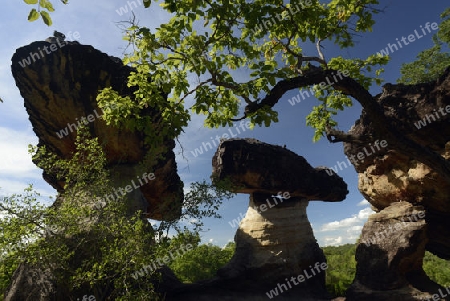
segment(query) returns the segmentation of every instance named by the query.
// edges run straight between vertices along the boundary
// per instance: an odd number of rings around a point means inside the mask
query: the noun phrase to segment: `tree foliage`
[[[190,115],[184,104],[188,97],[193,97],[193,104],[188,108],[193,112],[206,115],[205,125],[210,127],[231,126],[233,122],[248,118],[252,125],[267,126],[278,121],[278,114],[273,108],[287,91],[313,86],[318,103],[306,119],[306,123],[315,128],[314,141],[324,136],[332,143],[343,142],[367,144],[373,141],[374,136],[383,137],[392,149],[401,154],[411,156],[430,167],[450,182],[450,162],[430,148],[425,148],[402,133],[385,114],[383,108],[369,91],[370,85],[382,83],[380,76],[389,57],[378,54],[363,58],[347,58],[336,56],[326,59],[324,46],[331,43],[343,49],[353,47],[355,35],[371,30],[374,23],[373,15],[378,12],[376,0],[334,0],[324,3],[317,0],[305,1],[296,0],[286,4],[281,0],[269,0],[249,2],[235,0],[231,1],[178,1],[170,0],[162,3],[162,7],[172,15],[170,21],[153,30],[133,24],[126,33],[126,38],[135,50],[124,58],[125,63],[137,69],[131,76],[128,84],[136,89],[135,97],[139,101],[133,101],[110,90],[105,90],[97,97],[101,107],[108,107],[117,102],[125,104],[126,115],[117,110],[106,113],[106,120],[110,123],[120,123],[133,127],[137,125],[145,129],[151,128],[150,120],[144,120],[137,114],[142,108],[151,107],[163,112],[160,122],[171,126],[161,131],[170,139],[176,136],[189,121]],[[374,135],[344,133],[337,128],[337,123],[333,118],[338,112],[353,104],[353,100],[358,101],[371,119]],[[148,130],[149,141],[153,140],[154,132]],[[162,91],[169,96],[167,102],[160,95]]]
[[[181,281],[191,283],[212,278],[216,276],[216,272],[227,263],[229,262],[234,253],[235,243],[229,243],[223,248],[210,244],[204,244],[197,247],[174,260],[169,266]]]
[[[50,26],[52,25],[52,20],[49,13],[54,12],[54,8],[52,2],[48,0],[24,0],[25,3],[29,5],[34,5],[35,7],[30,10],[28,17],[28,21],[32,22],[37,20],[42,17],[43,22],[47,25]],[[60,0],[62,3],[67,4],[69,0]]]
[[[439,31],[433,37],[433,41],[434,45],[429,49],[424,50],[417,55],[417,60],[410,63],[403,64],[400,71],[402,75],[397,81],[400,83],[409,84],[414,84],[428,82],[435,80],[441,75],[443,74],[444,70],[450,66],[450,53],[448,52],[450,45],[450,7],[441,14],[442,21],[439,27]]]
[[[326,272],[326,286],[328,291],[335,297],[344,296],[346,291],[353,281],[356,271],[356,263],[355,258],[356,244],[348,244],[337,247],[323,247],[324,255],[326,256],[328,268]]]
[[[450,287],[450,261],[442,259],[436,256],[429,252],[426,252],[424,259],[423,265],[423,269],[430,278],[432,280],[444,287]]]
[[[171,129],[163,128],[163,133],[172,137],[177,135],[190,119],[190,113],[183,108],[186,98],[192,95],[194,103],[190,108],[194,113],[206,115],[205,125],[213,127],[231,125],[239,115],[249,118],[253,125],[268,125],[278,121],[278,113],[271,108],[284,93],[290,90],[319,84],[325,80],[324,76],[306,78],[304,82],[294,83],[298,76],[311,73],[319,66],[321,70],[328,70],[330,77],[338,71],[345,71],[367,89],[374,83],[380,83],[378,76],[382,70],[374,68],[387,62],[387,58],[375,54],[363,59],[348,59],[336,56],[326,61],[322,48],[324,42],[332,42],[343,48],[354,46],[354,33],[370,31],[374,23],[372,15],[379,11],[371,6],[378,3],[374,0],[333,0],[326,4],[316,1],[293,1],[287,5],[280,0],[248,2],[237,1],[166,1],[161,5],[173,16],[170,21],[154,30],[132,24],[125,36],[134,47],[135,51],[128,55],[124,61],[137,69],[130,77],[128,85],[137,87],[135,95],[137,102],[133,102],[109,89],[104,89],[98,100],[102,106],[117,102],[125,105],[126,109],[112,111],[107,118],[110,122],[127,119],[124,123],[146,127],[146,121],[136,122],[139,117],[132,114],[145,106],[157,108],[162,112],[164,122],[171,125]],[[332,118],[338,111],[352,104],[351,99],[340,90],[330,86],[324,89],[316,88],[316,94],[320,103],[309,116],[308,123],[317,129],[315,139],[319,138],[328,126],[336,125]],[[317,45],[316,54],[305,50],[311,45]],[[160,93],[161,89],[170,96],[167,102]],[[246,74],[247,79],[239,80],[241,73]],[[197,78],[195,82],[189,80],[193,75]]]
[[[278,114],[273,108],[287,91],[313,86],[318,103],[306,119],[306,123],[315,128],[314,141],[326,136],[331,143],[344,142],[365,144],[374,140],[371,136],[346,133],[338,129],[334,116],[340,111],[351,105],[354,100],[358,101],[371,119],[375,136],[382,136],[398,152],[412,157],[425,164],[450,182],[450,163],[432,149],[424,148],[399,131],[384,113],[383,109],[369,92],[370,85],[382,83],[380,75],[389,58],[378,54],[363,58],[347,58],[336,56],[326,59],[326,45],[333,44],[343,49],[353,47],[355,36],[371,30],[374,23],[373,15],[379,12],[377,0],[332,0],[326,3],[315,0],[297,0],[286,4],[281,0],[270,0],[247,2],[238,0],[228,1],[183,1],[167,0],[160,5],[172,16],[170,21],[153,30],[132,23],[125,36],[135,50],[125,57],[125,62],[137,70],[130,75],[128,85],[135,88],[134,100],[109,89],[104,89],[97,98],[101,108],[105,110],[105,119],[108,124],[116,124],[133,129],[142,129],[146,135],[145,141],[152,146],[165,139],[172,139],[181,133],[191,117],[185,101],[191,96],[194,103],[188,107],[192,112],[206,115],[205,124],[212,127],[231,125],[235,121],[248,118],[252,125],[269,125],[278,120]],[[140,113],[148,107],[162,113],[156,118],[146,117]],[[340,73],[346,73],[345,77],[335,78]],[[145,7],[150,7],[150,1],[144,1]],[[119,108],[107,110],[117,104]]]
[[[192,243],[195,247],[199,242],[198,234],[181,227],[174,222],[164,224],[155,231],[139,211],[130,216],[126,207],[127,198],[123,197],[106,203],[99,202],[102,196],[112,191],[104,153],[96,138],[91,138],[86,128],[79,128],[76,143],[76,150],[70,159],[60,159],[43,147],[30,149],[34,154],[34,159],[39,165],[56,176],[58,181],[64,181],[64,193],[59,195],[56,202],[50,207],[42,205],[37,194],[29,187],[23,195],[15,195],[3,198],[0,208],[6,215],[0,221],[0,247],[3,259],[0,265],[2,271],[1,288],[4,292],[14,270],[22,262],[44,269],[49,268],[58,282],[70,287],[73,297],[79,292],[91,291],[101,301],[106,294],[115,300],[157,300],[158,296],[154,291],[153,284],[158,278],[158,273],[154,271],[136,280],[132,275],[153,260],[167,255],[168,250],[174,249],[183,244]],[[186,196],[187,200],[182,218],[189,220],[196,220],[194,231],[200,231],[202,226],[201,219],[205,216],[213,216],[222,199],[230,194],[203,182],[191,185],[191,192]],[[176,229],[171,239],[167,234],[171,228]]]
[[[147,221],[143,220],[140,211],[132,216],[127,215],[124,200],[113,201],[98,207],[98,201],[103,194],[113,189],[109,182],[108,174],[105,168],[106,160],[103,152],[96,138],[91,138],[85,130],[80,129],[77,137],[75,154],[68,160],[59,159],[44,148],[31,148],[35,159],[57,175],[58,180],[65,179],[65,194],[59,195],[56,202],[50,207],[40,205],[35,195],[29,189],[27,194],[4,198],[0,208],[9,214],[0,221],[3,232],[1,243],[4,251],[6,245],[15,247],[13,253],[7,252],[7,260],[16,264],[24,262],[32,266],[38,266],[41,270],[50,269],[57,281],[70,287],[74,297],[81,290],[85,290],[87,284],[90,291],[101,299],[106,291],[119,300],[144,300],[143,290],[148,290],[148,294],[155,296],[151,280],[137,282],[131,277],[132,273],[152,257],[153,234]]]

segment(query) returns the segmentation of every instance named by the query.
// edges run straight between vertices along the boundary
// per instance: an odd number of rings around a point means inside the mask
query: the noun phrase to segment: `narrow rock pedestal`
[[[233,279],[245,282],[249,279],[267,288],[260,294],[268,296],[275,291],[283,296],[286,300],[310,297],[317,300],[329,298],[325,287],[326,259],[315,238],[305,210],[310,200],[342,201],[347,193],[346,184],[336,174],[328,175],[325,169],[315,169],[302,157],[284,148],[267,144],[253,139],[234,139],[221,142],[213,159],[213,178],[217,180],[228,179],[235,185],[234,192],[250,193],[249,208],[235,235],[236,249],[234,258],[217,273],[223,279]]]
[[[310,293],[324,296],[325,286],[325,270],[319,266],[326,267],[326,259],[315,238],[310,224],[307,217],[306,211],[309,201],[303,198],[291,198],[287,199],[273,198],[269,195],[254,193],[250,196],[249,207],[245,217],[242,221],[235,236],[236,246],[236,254],[226,267],[222,268],[218,273],[221,278],[229,278],[258,279],[258,283],[265,283],[269,291],[277,287],[280,293],[289,290],[307,289]],[[263,211],[264,206],[269,207],[269,203],[271,207]]]

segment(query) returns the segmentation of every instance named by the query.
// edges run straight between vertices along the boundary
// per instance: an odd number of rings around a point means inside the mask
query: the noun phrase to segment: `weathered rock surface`
[[[236,186],[235,192],[244,193],[272,193],[277,194],[278,191],[288,191],[292,197],[302,197],[311,200],[334,201],[342,201],[348,193],[347,186],[338,175],[330,176],[323,167],[314,168],[302,157],[287,149],[277,146],[264,143],[254,139],[229,139],[221,143],[213,159],[213,176],[219,180],[229,177]]]
[[[359,174],[359,189],[368,200],[377,208],[381,209],[398,200],[408,201],[417,204],[422,204],[428,208],[441,212],[450,212],[450,204],[447,200],[450,193],[450,185],[435,172],[425,165],[410,157],[404,156],[388,147],[379,149],[374,155],[366,157],[363,162],[359,161],[355,168]],[[450,105],[450,69],[436,82],[413,86],[395,85],[385,85],[383,93],[377,96],[378,101],[384,108],[385,114],[404,135],[418,143],[437,152],[446,158],[450,158],[450,114],[446,112],[446,107]],[[361,117],[349,132],[356,134],[375,135],[368,115],[364,111]],[[345,143],[344,149],[347,156],[354,156],[369,146]],[[415,126],[424,121],[426,125],[421,124],[419,129]],[[372,140],[383,139],[382,135]]]
[[[450,259],[450,206],[449,198],[450,186],[442,177],[428,167],[411,157],[407,157],[391,150],[389,146],[364,159],[356,168],[359,178],[359,190],[374,207],[380,210],[397,201],[406,201],[416,205],[422,205],[427,211],[428,236],[429,242],[426,249],[443,258]],[[446,109],[450,110],[450,67],[442,77],[435,82],[412,86],[396,85],[386,85],[382,94],[378,95],[378,101],[383,105],[385,113],[401,132],[418,143],[439,153],[446,159],[450,159],[450,115]],[[364,112],[350,132],[370,135],[374,134],[369,117]],[[355,155],[367,146],[345,143],[344,149],[347,156]],[[426,122],[426,126],[421,125],[419,130],[416,125],[420,120]],[[374,137],[374,139],[383,139],[383,137]]]
[[[355,281],[350,291],[353,300],[415,300],[427,292],[435,293],[438,287],[429,281],[421,267],[424,249],[446,259],[450,259],[450,184],[436,172],[414,158],[390,149],[388,140],[388,147],[378,149],[362,161],[357,161],[354,165],[359,177],[359,190],[379,213],[370,219],[363,230],[363,239],[374,239],[386,226],[399,223],[398,219],[404,215],[406,206],[414,206],[414,210],[423,210],[426,219],[408,225],[397,232],[393,232],[379,243],[368,246],[361,242],[357,249],[358,271]],[[450,68],[435,82],[411,86],[399,85],[384,85],[383,93],[375,97],[384,109],[385,114],[400,132],[419,144],[436,152],[446,159],[450,159]],[[349,133],[374,137],[373,141],[385,139],[380,135],[375,133],[370,117],[364,111]],[[344,143],[344,151],[348,157],[355,156],[374,145],[360,145],[353,143]]]
[[[38,268],[34,268],[25,264],[20,264],[13,275],[13,280],[4,297],[4,300],[13,301],[28,301],[34,300],[38,301],[59,300],[63,299],[66,296],[57,293],[55,283],[50,280],[51,276],[48,271],[44,272]]]
[[[284,148],[267,144],[253,139],[231,139],[221,143],[213,158],[213,180],[229,179],[234,185],[234,192],[250,193],[250,201],[248,210],[235,235],[236,249],[234,256],[228,264],[218,271],[218,276],[212,280],[188,286],[183,286],[168,293],[168,300],[255,300],[265,300],[276,295],[270,290],[276,290],[277,300],[331,300],[325,288],[326,259],[315,238],[305,210],[310,200],[342,201],[347,193],[347,186],[340,177],[335,174],[329,176],[324,168],[313,169],[304,158]],[[272,197],[278,195],[285,198]]]
[[[270,195],[260,194],[251,194],[249,207],[245,217],[241,222],[235,236],[236,248],[236,254],[228,264],[219,271],[218,275],[223,278],[230,278],[257,279],[260,284],[265,283],[268,291],[277,286],[277,283],[286,283],[286,279],[307,273],[311,274],[311,268],[316,264],[326,263],[326,259],[315,238],[305,210],[309,202],[307,199],[293,198],[276,201],[270,199]],[[298,285],[297,290],[308,288],[309,293],[315,292],[319,296],[324,297],[325,271],[320,269],[318,274]],[[263,204],[267,204],[268,199],[273,207],[263,212],[259,210]]]
[[[355,281],[347,293],[347,300],[418,300],[431,296],[427,292],[437,292],[441,287],[428,278],[422,268],[423,259],[427,242],[426,229],[425,210],[420,206],[414,206],[407,202],[396,202],[377,213],[370,216],[363,229],[361,239],[356,252],[357,268]]]
[[[97,137],[105,153],[113,186],[119,189],[131,184],[133,188],[127,196],[130,201],[126,203],[131,214],[139,209],[146,212],[146,217],[162,220],[172,220],[180,215],[183,198],[183,185],[178,175],[173,150],[175,141],[167,141],[157,149],[162,151],[163,158],[157,161],[155,165],[140,162],[152,162],[146,156],[154,150],[143,144],[143,132],[123,130],[107,125],[101,117],[102,112],[95,101],[100,89],[111,87],[123,96],[128,95],[133,99],[133,90],[127,87],[127,79],[132,69],[124,65],[120,59],[109,56],[89,46],[73,42],[63,43],[35,42],[17,50],[12,59],[12,72],[22,96],[34,130],[39,139],[39,146],[45,146],[62,158],[70,158],[75,148],[76,129],[84,122],[88,126],[91,136]],[[5,300],[10,301],[35,300],[70,300],[79,292],[63,283],[56,283],[53,273],[58,267],[46,271],[41,267],[22,264],[15,272],[10,286],[5,295]],[[64,180],[57,179],[50,171],[44,170],[44,179],[59,192],[63,192]],[[86,255],[77,249],[77,255],[89,256],[89,252],[97,252],[95,245],[83,246]],[[158,112],[144,108],[140,115],[156,117]],[[108,201],[114,200],[119,194],[112,190]],[[108,291],[94,294],[103,300]],[[90,288],[82,285],[80,295]],[[175,278],[165,272],[165,280]],[[144,180],[144,173],[155,175]],[[63,198],[59,197],[56,202],[63,202]],[[81,264],[73,262],[77,268]],[[55,48],[48,54],[46,50],[51,49]]]
[[[105,152],[108,166],[111,172],[115,186],[123,187],[135,180],[145,172],[155,174],[155,178],[129,195],[135,201],[129,205],[134,209],[143,209],[151,219],[171,219],[180,214],[183,196],[182,183],[177,173],[175,158],[173,151],[174,141],[167,141],[164,147],[164,160],[159,160],[156,166],[147,166],[139,167],[138,163],[142,161],[150,150],[143,143],[143,133],[132,132],[107,125],[101,117],[102,113],[97,104],[96,97],[100,90],[106,87],[111,87],[123,96],[128,95],[132,97],[133,93],[132,89],[127,87],[127,78],[132,69],[124,65],[120,59],[111,57],[88,45],[81,45],[75,42],[64,44],[52,44],[44,41],[32,43],[17,50],[12,59],[12,73],[22,96],[34,131],[39,138],[39,145],[44,145],[63,158],[69,158],[74,150],[74,143],[76,135],[76,129],[86,118],[92,136],[97,137]],[[64,183],[56,180],[55,175],[44,170],[44,179],[61,193]],[[155,116],[159,113],[144,108],[142,115]],[[50,51],[52,45],[56,50]],[[66,135],[60,131],[65,129]],[[27,58],[31,64],[26,63]]]

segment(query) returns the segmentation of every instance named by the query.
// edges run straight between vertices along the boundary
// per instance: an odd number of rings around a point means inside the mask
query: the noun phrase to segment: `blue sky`
[[[71,1],[69,5],[62,5],[58,0],[54,0],[56,12],[52,14],[54,25],[49,28],[40,21],[31,23],[26,20],[30,7],[23,2],[11,0],[5,0],[0,15],[0,35],[2,42],[0,49],[0,97],[5,101],[0,106],[0,195],[19,193],[30,183],[45,196],[55,195],[55,191],[41,179],[41,171],[34,166],[27,152],[27,144],[37,144],[37,139],[32,129],[20,95],[10,71],[11,58],[16,49],[37,40],[45,40],[55,30],[65,33],[77,31],[80,35],[79,43],[91,45],[107,54],[122,57],[126,46],[116,22],[127,20],[131,17],[130,13],[120,15],[117,11],[133,2],[122,0],[85,0]],[[292,106],[288,100],[297,95],[299,91],[289,91],[275,107],[279,114],[279,122],[268,128],[257,128],[240,133],[239,138],[255,138],[268,143],[282,145],[306,158],[312,166],[335,166],[338,161],[346,161],[341,144],[330,144],[324,139],[316,143],[312,142],[313,130],[305,126],[305,117],[317,102],[314,97],[309,97]],[[355,47],[342,51],[327,43],[324,52],[326,57],[339,56],[364,58],[377,52],[405,36],[412,34],[427,22],[440,22],[439,14],[446,8],[445,0],[427,3],[417,0],[404,1],[381,1],[380,8],[384,8],[384,12],[375,16],[376,23],[372,32],[358,37]],[[339,203],[309,202],[308,216],[320,246],[353,243],[359,236],[364,222],[372,212],[369,205],[357,189],[357,174],[352,166],[337,172],[348,184],[350,192],[345,200]],[[202,117],[194,116],[180,140],[184,153],[183,157],[180,145],[175,149],[179,173],[187,188],[191,182],[209,178],[211,171],[211,160],[215,150],[210,150],[196,157],[192,153],[205,142],[210,142],[211,138],[228,132],[228,128],[204,129]],[[223,204],[220,209],[223,220],[206,220],[207,231],[201,233],[203,241],[223,245],[232,240],[236,230],[228,223],[246,212],[248,204],[248,195],[241,194]],[[419,51],[431,46],[431,33],[391,53],[391,59],[383,76],[386,82],[394,83],[399,76],[400,64],[414,60]],[[141,25],[156,27],[168,18],[154,2],[149,10],[140,5],[132,9]],[[338,115],[339,129],[348,130],[361,113],[361,107],[356,103],[353,107]],[[381,87],[374,87],[370,90],[373,95],[381,93]]]

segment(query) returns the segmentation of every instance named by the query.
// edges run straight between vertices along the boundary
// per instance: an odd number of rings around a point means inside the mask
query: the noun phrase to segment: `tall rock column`
[[[315,263],[326,263],[326,259],[316,241],[306,213],[309,200],[305,198],[291,197],[287,199],[277,198],[272,198],[270,194],[251,193],[250,197],[249,208],[235,235],[236,249],[236,254],[228,265],[219,272],[220,276],[228,278],[238,276],[242,273],[274,284],[273,279],[299,275],[305,269],[309,272],[309,266],[314,266]],[[311,286],[317,286],[323,289],[320,285],[324,283],[325,273],[323,272],[306,282]]]

